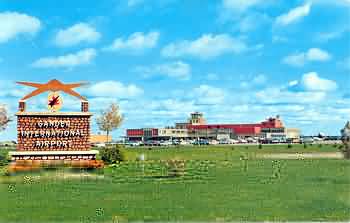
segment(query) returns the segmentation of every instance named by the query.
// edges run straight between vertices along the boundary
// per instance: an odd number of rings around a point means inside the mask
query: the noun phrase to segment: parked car
[[[287,143],[287,140],[285,139],[272,139],[271,142],[272,143],[276,144],[279,143]]]
[[[126,144],[127,145],[134,147],[142,145],[141,144],[141,142],[137,141],[131,141]]]
[[[209,145],[209,141],[205,139],[201,139],[194,141],[194,143],[192,144],[197,145]]]
[[[168,146],[172,145],[172,141],[164,140],[166,141],[160,141],[160,146]]]
[[[190,145],[191,143],[191,142],[186,140],[182,140],[182,142],[181,140],[179,144],[182,145]]]
[[[217,143],[222,144],[237,144],[240,142],[238,140],[232,139],[226,138],[228,139],[223,139],[219,140],[219,142]]]
[[[250,143],[257,143],[258,141],[256,139],[252,138],[247,138],[247,142]]]
[[[239,143],[248,143],[248,141],[244,139],[238,139]]]
[[[302,137],[302,142],[305,143],[314,143],[314,138],[312,137],[304,137],[303,139]]]
[[[180,145],[180,141],[176,139],[172,140],[172,145]]]
[[[159,141],[155,140],[147,140],[149,141],[145,141],[144,144],[146,146],[160,146],[161,145]]]
[[[230,144],[230,140],[228,139],[220,139],[219,142],[219,144]]]
[[[220,143],[216,140],[210,140],[209,143],[211,145],[217,145]]]
[[[239,140],[234,139],[230,139],[230,144],[238,144],[239,142]]]

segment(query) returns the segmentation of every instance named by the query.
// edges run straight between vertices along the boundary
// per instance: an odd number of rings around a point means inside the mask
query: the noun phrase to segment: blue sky
[[[124,125],[113,136],[120,136],[128,128],[172,125],[176,121],[184,121],[190,112],[202,110],[210,123],[223,123],[258,122],[269,116],[280,115],[287,126],[301,128],[304,135],[322,133],[339,134],[339,130],[350,117],[350,2],[346,0],[300,0],[290,1],[264,0],[221,0],[213,1],[193,0],[189,1],[173,0],[129,0],[39,1],[1,0],[0,8],[0,104],[5,104],[12,115],[16,112],[18,99],[30,92],[30,88],[15,85],[14,81],[46,82],[51,79],[56,78],[64,82],[88,81],[91,85],[77,90],[89,98],[91,111],[97,112],[113,102],[118,102],[125,117]],[[46,110],[46,95],[28,100],[29,110]],[[67,95],[64,99],[65,110],[79,110],[80,102]],[[16,123],[12,122],[6,131],[0,133],[0,139],[16,139],[15,129]],[[94,123],[93,130],[98,132]]]

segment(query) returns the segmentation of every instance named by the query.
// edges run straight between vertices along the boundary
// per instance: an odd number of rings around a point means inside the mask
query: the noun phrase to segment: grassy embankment
[[[278,146],[248,147],[235,145],[222,147],[196,147],[159,149],[138,148],[126,149],[130,161],[105,169],[104,179],[70,178],[66,179],[28,176],[16,176],[16,181],[2,178],[0,185],[0,222],[45,222],[54,221],[95,222],[124,220],[133,221],[236,221],[247,220],[251,221],[276,220],[300,221],[313,220],[344,221],[350,219],[350,195],[349,191],[350,181],[350,162],[346,160],[264,160],[254,159],[257,153],[306,152],[325,152],[338,151],[334,146],[309,146],[305,148],[301,145],[293,145],[292,149],[284,145]],[[167,177],[167,170],[163,161],[170,159],[185,159],[186,173],[184,177],[174,178]],[[145,154],[147,160],[143,163],[133,161],[141,153]]]

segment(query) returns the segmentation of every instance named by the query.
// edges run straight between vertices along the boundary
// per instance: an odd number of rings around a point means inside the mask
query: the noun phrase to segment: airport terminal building
[[[179,123],[175,123],[175,127],[154,128],[127,129],[126,134],[127,140],[132,141],[157,140],[187,139],[213,139],[217,140],[224,139],[232,139],[254,137],[274,140],[287,140],[285,139],[295,140],[299,139],[300,135],[299,129],[293,128],[286,128],[282,122],[279,116],[269,118],[261,123],[249,124],[207,124],[202,112],[193,112],[187,122]]]

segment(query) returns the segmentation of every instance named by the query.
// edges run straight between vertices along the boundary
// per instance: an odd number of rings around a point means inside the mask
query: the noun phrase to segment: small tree
[[[7,124],[11,121],[8,116],[7,111],[4,105],[0,105],[0,131],[4,130],[7,126]]]
[[[341,131],[343,145],[342,152],[343,152],[346,159],[350,159],[350,121],[348,121],[345,126]]]
[[[4,105],[0,105],[0,131],[5,130],[5,127],[6,129],[8,123],[11,121],[8,116],[7,111]],[[0,166],[6,165],[8,160],[7,159],[7,155],[5,153],[1,153],[0,151]]]
[[[107,136],[107,144],[108,142],[110,132],[116,129],[121,125],[123,120],[123,116],[120,114],[120,110],[118,105],[116,103],[112,103],[106,110],[102,111],[101,112],[100,116],[98,116],[96,121],[98,126],[101,131],[105,131]]]

